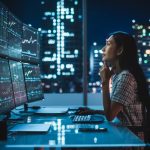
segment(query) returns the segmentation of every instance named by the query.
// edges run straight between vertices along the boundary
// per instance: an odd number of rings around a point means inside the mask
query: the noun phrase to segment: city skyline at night
[[[103,65],[102,58],[102,52],[103,54],[102,49],[103,45],[98,45],[100,44],[96,42],[92,42],[94,43],[91,45],[88,57],[89,64],[88,79],[88,91],[94,93],[101,92],[101,83],[99,73],[98,75],[100,67],[104,66]]]
[[[81,33],[83,28],[81,27],[82,21],[82,10],[81,1],[77,0],[49,0],[34,1],[22,0],[21,2],[18,0],[10,1],[2,0],[2,2],[12,10],[17,17],[24,22],[31,25],[36,28],[40,31],[43,38],[42,43],[41,50],[42,48],[41,57],[41,65],[43,85],[45,88],[45,92],[55,92],[59,93],[72,92],[82,92],[82,84],[83,80],[82,75],[83,62],[82,58],[82,41],[78,39],[82,39]],[[116,0],[112,2],[108,1],[87,0],[87,42],[88,64],[88,92],[100,92],[100,79],[97,72],[102,65],[100,52],[102,48],[105,43],[106,38],[108,38],[109,34],[115,31],[124,31],[129,33],[133,35],[136,39],[138,48],[139,62],[142,66],[143,70],[148,81],[150,80],[149,77],[150,68],[148,67],[149,63],[150,55],[149,40],[150,36],[149,31],[149,18],[150,18],[148,14],[149,10],[150,1],[147,0],[143,1],[135,1],[137,0],[122,2]],[[34,11],[32,8],[33,4],[35,6]],[[74,41],[79,41],[75,44]],[[76,11],[79,9],[81,11]],[[25,10],[28,8],[28,11]]]
[[[82,1],[74,0],[50,0],[52,1],[45,0],[41,2],[41,11],[43,15],[41,19],[42,19],[41,35],[42,42],[41,43],[42,55],[41,62],[42,78],[44,90],[46,92],[54,92],[58,93],[69,92],[82,92],[82,89],[77,87],[82,87],[82,51],[83,53],[82,46]]]
[[[133,31],[131,27],[132,25],[132,20],[134,19],[139,22],[143,22],[143,23],[150,19],[149,12],[150,1],[148,0],[140,1],[142,0],[128,0],[124,1],[116,0],[112,1],[106,0],[87,0],[87,23],[88,43],[88,47],[90,47],[94,41],[96,41],[101,44],[105,44],[105,40],[109,35],[110,33],[115,31],[120,30],[131,33],[131,35]],[[41,12],[41,1],[33,0],[15,0],[11,1],[5,0],[1,0],[1,2],[5,4],[20,20],[27,24],[31,24],[33,27],[38,28],[36,29],[41,28],[41,19],[43,16]],[[33,8],[34,5],[34,10]]]
[[[146,22],[144,23],[137,22],[136,20],[132,20],[133,23],[132,28],[134,33],[133,35],[136,41],[138,50],[139,63],[141,66],[143,70],[147,80],[149,87],[150,90],[150,20],[147,21],[147,24]]]

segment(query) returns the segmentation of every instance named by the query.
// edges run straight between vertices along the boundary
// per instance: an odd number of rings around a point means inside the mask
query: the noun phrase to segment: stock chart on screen
[[[13,93],[12,85],[11,80],[10,72],[9,68],[9,64],[8,61],[4,60],[5,59],[0,59],[0,67],[1,65],[0,70],[0,114],[3,113],[5,113],[9,111],[15,107]]]
[[[43,92],[42,87],[40,75],[40,70],[39,66],[28,64],[23,64],[23,66],[25,78],[26,87],[27,93],[28,102],[30,102],[38,100],[42,100],[44,96],[43,97]]]
[[[9,61],[11,73],[11,75],[13,86],[14,97],[15,101],[15,105],[18,106],[23,104],[27,102],[27,99],[25,87],[24,77],[22,67],[22,63],[14,61]]]
[[[6,35],[7,25],[8,17],[7,19],[7,14],[8,12],[6,8],[0,3],[0,55],[7,56],[9,55],[9,53],[7,49],[7,39]]]
[[[36,29],[35,29],[24,24],[23,27],[23,32],[22,47],[22,59],[23,61],[27,61],[33,63],[31,62],[35,62],[35,63],[39,61],[39,56],[40,46],[39,39],[39,35]]]
[[[21,54],[22,48],[21,44],[22,40],[22,25],[21,21],[14,16],[10,11],[8,14],[8,20],[7,31],[8,45],[9,57],[13,58],[18,59],[20,60],[21,58]]]

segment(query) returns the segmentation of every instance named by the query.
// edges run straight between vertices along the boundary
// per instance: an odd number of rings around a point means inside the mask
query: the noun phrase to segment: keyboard
[[[94,115],[74,115],[72,119],[73,123],[87,123],[91,124],[100,123],[104,122],[104,117],[100,115],[96,114]]]

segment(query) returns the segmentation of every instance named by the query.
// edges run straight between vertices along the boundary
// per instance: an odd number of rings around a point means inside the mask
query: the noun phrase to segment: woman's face
[[[115,41],[113,37],[114,36],[110,36],[107,40],[106,38],[106,45],[104,46],[102,50],[103,50],[102,59],[104,62],[109,62],[110,63],[114,62],[117,58],[117,46]]]

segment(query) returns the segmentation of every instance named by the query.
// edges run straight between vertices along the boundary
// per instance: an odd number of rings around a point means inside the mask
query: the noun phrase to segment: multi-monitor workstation
[[[39,61],[40,45],[39,38],[39,34],[37,30],[23,23],[7,9],[4,5],[0,3],[0,114],[6,114],[16,107],[35,101],[43,99],[43,94],[40,75]]]

